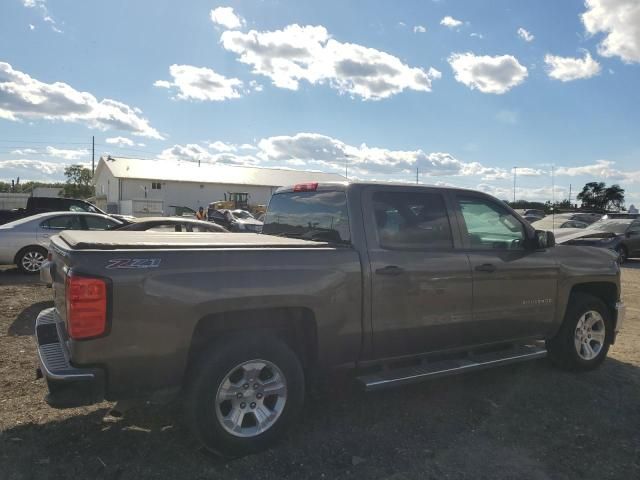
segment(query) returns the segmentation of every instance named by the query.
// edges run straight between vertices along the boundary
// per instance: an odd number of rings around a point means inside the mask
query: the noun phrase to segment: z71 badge
[[[161,260],[160,258],[149,258],[137,259],[112,259],[107,262],[106,269],[139,269],[156,268],[160,266]]]

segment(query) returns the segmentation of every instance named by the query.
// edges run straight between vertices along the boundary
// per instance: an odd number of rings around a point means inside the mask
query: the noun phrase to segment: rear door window
[[[40,224],[41,228],[52,230],[82,230],[83,226],[81,221],[78,215],[62,215],[49,219],[45,221]]]
[[[452,232],[446,207],[442,194],[427,192],[404,192],[381,191],[373,193],[373,205],[379,245],[383,248],[390,249],[448,249],[453,248]]]
[[[120,224],[105,218],[89,216],[82,216],[85,223],[85,230],[109,230]]]

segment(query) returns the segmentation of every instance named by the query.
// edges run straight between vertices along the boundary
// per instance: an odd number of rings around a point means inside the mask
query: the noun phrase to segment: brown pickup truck
[[[39,314],[35,328],[41,372],[49,386],[48,404],[58,408],[163,394],[181,394],[188,424],[207,449],[232,456],[269,447],[290,426],[302,408],[307,382],[316,372],[348,367],[366,391],[547,356],[558,366],[576,370],[596,368],[604,359],[625,317],[620,294],[620,273],[614,252],[589,247],[555,246],[552,233],[536,231],[505,204],[486,194],[461,189],[367,183],[308,184],[279,189],[270,202],[262,234],[196,233],[188,235],[138,232],[64,232],[52,240],[50,266],[56,306]]]

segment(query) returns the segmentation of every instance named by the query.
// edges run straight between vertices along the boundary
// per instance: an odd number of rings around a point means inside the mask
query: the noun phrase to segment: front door
[[[628,247],[628,255],[631,257],[640,256],[640,220],[634,220],[629,227],[626,232],[625,236],[626,238],[625,243]]]
[[[376,358],[407,355],[463,345],[465,325],[472,319],[472,280],[468,258],[465,252],[454,247],[460,247],[456,228],[448,214],[446,197],[440,189],[379,187],[371,187],[364,191],[365,225],[371,270],[373,351]]]
[[[501,203],[487,196],[470,192],[456,195],[456,205],[465,248],[468,253],[473,275],[473,319],[475,336],[474,343],[481,343],[537,336],[547,333],[551,327],[555,317],[558,268],[553,249],[537,249],[527,239],[531,234],[522,221]]]

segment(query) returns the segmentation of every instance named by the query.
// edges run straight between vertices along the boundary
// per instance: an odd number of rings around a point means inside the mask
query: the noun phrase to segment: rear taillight
[[[74,339],[85,339],[99,336],[105,333],[107,324],[107,285],[104,279],[92,278],[73,275],[66,277],[66,308],[67,328],[69,336]]]
[[[318,187],[318,183],[316,182],[311,182],[313,183],[308,183],[296,184],[293,189],[294,192],[303,192],[316,191]]]

